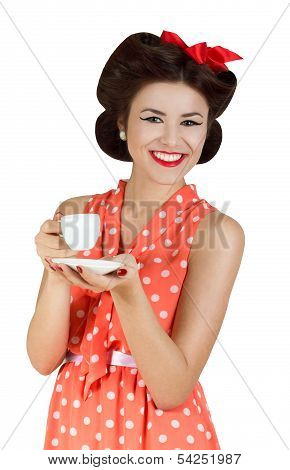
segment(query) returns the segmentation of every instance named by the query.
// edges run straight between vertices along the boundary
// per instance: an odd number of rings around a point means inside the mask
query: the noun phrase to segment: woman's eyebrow
[[[145,111],[149,111],[160,115],[165,116],[167,115],[163,112],[152,108],[146,108],[142,110],[141,113]],[[203,117],[200,113],[196,112],[189,112],[191,113],[186,113],[181,115],[181,117],[187,117],[195,115],[198,115],[202,117],[203,119]]]

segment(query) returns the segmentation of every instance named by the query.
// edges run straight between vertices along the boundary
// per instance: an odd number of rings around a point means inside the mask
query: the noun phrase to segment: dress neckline
[[[115,195],[119,195],[117,197],[116,205],[118,205],[119,211],[118,209],[117,226],[118,237],[117,244],[117,254],[124,254],[128,252],[132,252],[137,245],[140,237],[143,232],[148,229],[153,225],[157,215],[166,210],[170,202],[174,200],[180,205],[179,212],[183,212],[184,204],[189,200],[193,203],[200,200],[196,190],[196,184],[185,184],[177,190],[163,202],[161,206],[154,210],[151,218],[141,229],[136,235],[128,247],[124,249],[123,253],[119,253],[120,249],[121,231],[121,214],[124,201],[125,190],[128,180],[129,179],[120,179],[118,183],[118,187],[115,191]],[[178,209],[177,212],[178,215]]]

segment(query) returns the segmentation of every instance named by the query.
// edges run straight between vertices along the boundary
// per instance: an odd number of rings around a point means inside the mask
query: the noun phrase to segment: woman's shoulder
[[[204,216],[199,223],[191,246],[192,253],[198,250],[223,250],[231,246],[235,246],[238,248],[243,248],[245,241],[245,234],[241,225],[238,221],[215,208],[215,209]]]
[[[62,215],[70,215],[80,213],[84,213],[88,203],[93,199],[93,195],[84,195],[82,196],[78,196],[70,198],[62,202],[57,208],[55,212],[55,216],[59,211]]]

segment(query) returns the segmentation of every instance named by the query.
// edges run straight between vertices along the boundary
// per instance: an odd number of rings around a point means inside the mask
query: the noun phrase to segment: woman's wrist
[[[138,293],[142,287],[138,271],[135,276],[132,278],[124,280],[123,282],[117,285],[112,289],[110,290],[112,294],[122,295],[123,296],[134,295],[138,295]]]

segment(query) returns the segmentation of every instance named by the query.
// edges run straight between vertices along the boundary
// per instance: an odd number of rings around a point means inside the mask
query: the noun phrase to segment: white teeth
[[[156,152],[152,151],[153,154],[158,158],[162,160],[170,162],[171,161],[175,161],[179,160],[182,156],[184,154],[178,154],[170,155],[159,152]]]

